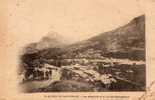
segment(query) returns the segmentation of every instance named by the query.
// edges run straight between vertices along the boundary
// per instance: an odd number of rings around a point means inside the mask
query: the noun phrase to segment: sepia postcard
[[[155,22],[155,0],[2,0],[0,6],[0,51],[0,87],[1,85],[0,94],[0,100],[84,100],[155,100]]]

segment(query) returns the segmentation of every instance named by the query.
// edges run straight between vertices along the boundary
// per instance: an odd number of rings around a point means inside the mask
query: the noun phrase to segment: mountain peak
[[[51,39],[58,39],[59,38],[64,39],[64,37],[58,33],[53,31],[50,31],[50,33],[49,31],[45,37],[47,38],[47,37]],[[44,38],[43,37],[43,39],[44,39]]]
[[[51,48],[60,48],[66,45],[67,45],[68,42],[67,42],[65,38],[58,33],[53,31],[49,31],[51,32],[48,32],[46,36],[45,36],[38,42],[29,44],[26,48],[26,52],[28,53],[32,53],[36,52],[40,50]]]
[[[140,22],[145,20],[145,15],[141,15],[139,16],[134,18],[133,21]]]
[[[47,33],[47,35],[42,38],[40,42],[37,43],[37,49],[41,50],[40,49],[52,48],[56,47],[60,47],[64,45],[66,45],[66,39],[58,33],[53,31],[51,31]]]

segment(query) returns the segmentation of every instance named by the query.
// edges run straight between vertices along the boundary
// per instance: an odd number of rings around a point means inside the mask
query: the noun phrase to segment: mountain
[[[99,54],[106,57],[123,58],[127,58],[135,60],[145,60],[145,17],[146,16],[142,15],[138,17],[137,17],[132,20],[127,24],[116,29],[108,32],[102,33],[100,35],[93,37],[89,39],[72,45],[68,47],[67,51],[72,52],[74,56],[75,55],[74,53],[83,55],[88,54],[89,56],[88,52],[96,52],[96,51],[100,52]]]
[[[48,36],[43,37],[41,41],[38,43],[37,44],[36,48],[39,50],[50,48],[59,47],[61,47],[67,44],[66,40],[67,41],[66,39],[65,41],[65,38],[59,34],[55,32],[50,32],[46,35]]]
[[[135,60],[145,60],[145,16],[143,15],[140,16],[135,18],[125,25],[111,31],[102,33],[98,35],[83,41],[78,42],[74,44],[67,44],[68,42],[61,36],[57,33],[53,32],[51,32],[46,36],[42,38],[42,40],[37,43],[33,43],[27,46],[26,51],[26,53],[37,53],[34,55],[38,55],[45,59],[68,58],[93,58],[91,59],[100,58],[105,58],[103,57],[114,58],[126,59]]]
[[[103,44],[107,51],[110,52],[118,51],[124,49],[122,50],[126,50],[130,48],[144,48],[145,44],[145,22],[144,24],[145,19],[144,15],[140,16],[135,18],[126,25],[116,29],[109,32],[103,33],[98,36],[92,38],[87,41],[96,42],[100,42],[98,43]]]
[[[62,48],[66,46],[68,42],[66,42],[65,38],[58,34],[59,33],[54,32],[50,32],[45,36],[38,42],[33,43],[29,44],[25,47],[22,55],[21,56],[22,65],[20,66],[24,66],[26,68],[30,68],[36,66],[40,66],[41,62],[42,64],[42,59],[52,58],[56,58],[59,54],[57,54],[61,51],[60,48]]]
[[[67,45],[68,42],[65,41],[67,41],[64,37],[59,34],[55,32],[52,31],[50,32],[45,36],[38,42],[32,43],[28,45],[27,46],[25,52],[28,53],[34,53],[45,49],[52,48],[61,48],[66,45]]]

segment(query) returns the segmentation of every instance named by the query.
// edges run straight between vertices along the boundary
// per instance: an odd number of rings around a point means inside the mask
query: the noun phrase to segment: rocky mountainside
[[[137,17],[132,20],[127,24],[114,30],[107,32],[99,34],[101,35],[96,36],[84,41],[82,41],[78,43],[71,45],[67,51],[72,52],[80,53],[85,52],[88,50],[93,49],[95,53],[96,50],[101,52],[100,54],[103,56],[109,57],[122,58],[127,58],[135,60],[145,60],[145,16],[143,15],[138,17]]]

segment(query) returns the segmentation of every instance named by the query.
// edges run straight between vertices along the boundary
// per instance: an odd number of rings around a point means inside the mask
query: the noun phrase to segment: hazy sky
[[[8,28],[13,37],[16,37],[18,41],[22,41],[26,43],[30,42],[31,41],[36,41],[40,40],[41,37],[46,35],[48,32],[53,31],[58,33],[64,36],[73,41],[78,41],[101,33],[109,30],[114,29],[129,22],[131,19],[144,13],[140,3],[140,0],[11,0],[8,4],[7,8],[8,10]]]

